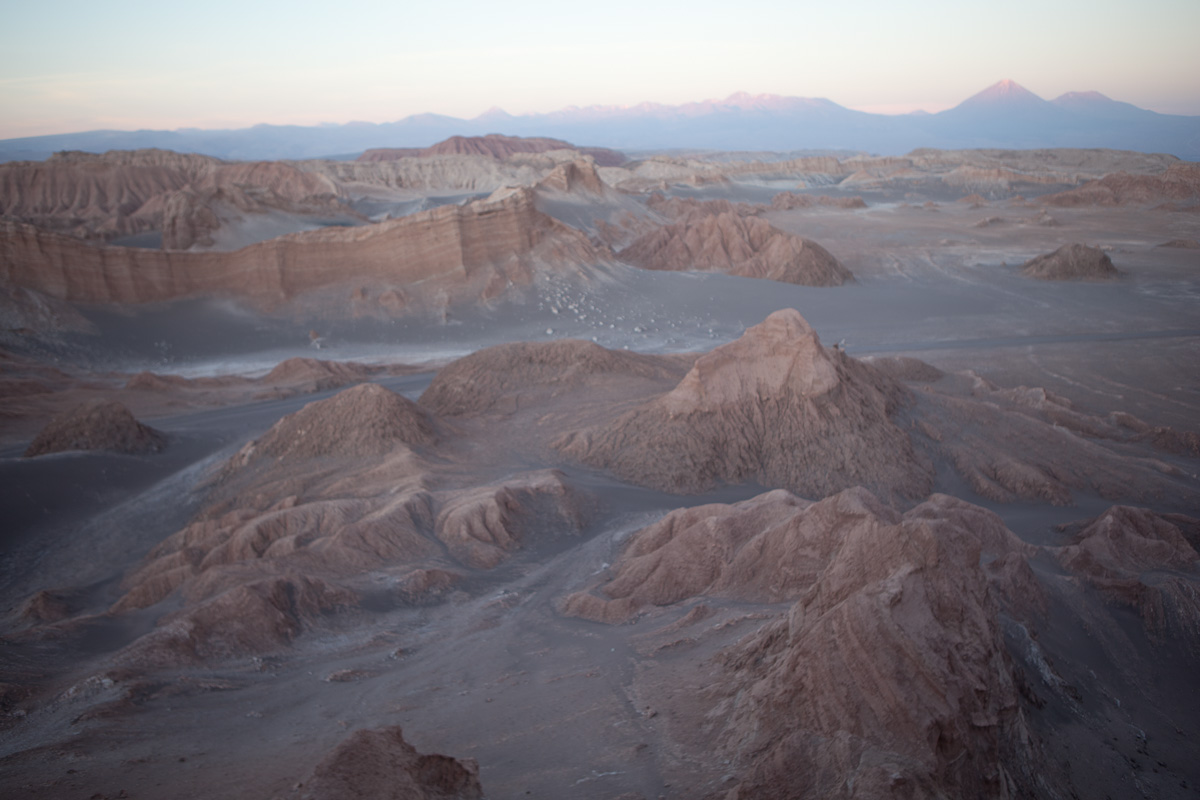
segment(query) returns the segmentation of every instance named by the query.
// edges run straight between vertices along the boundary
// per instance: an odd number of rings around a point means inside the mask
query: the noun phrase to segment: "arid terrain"
[[[0,795],[16,798],[689,798],[1195,797],[1200,787],[1200,163],[1110,150],[919,150],[902,157],[653,156],[640,159],[554,140],[488,136],[365,154],[356,161],[233,162],[148,149],[0,164],[0,754]]]

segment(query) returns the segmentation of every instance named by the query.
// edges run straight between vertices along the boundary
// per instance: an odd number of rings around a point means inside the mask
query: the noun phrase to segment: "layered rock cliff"
[[[442,289],[490,298],[515,283],[528,283],[534,269],[543,265],[551,268],[594,263],[604,257],[581,234],[535,210],[532,194],[524,190],[497,202],[441,207],[404,218],[360,228],[330,228],[280,237],[231,252],[167,252],[118,247],[93,247],[74,239],[18,223],[0,223],[0,280],[75,303],[145,303],[209,294],[236,295],[269,306],[321,288],[345,284],[377,288],[364,293],[384,299],[378,287],[389,287],[393,294],[415,284],[438,283]],[[403,297],[391,297],[393,307],[404,305]]]

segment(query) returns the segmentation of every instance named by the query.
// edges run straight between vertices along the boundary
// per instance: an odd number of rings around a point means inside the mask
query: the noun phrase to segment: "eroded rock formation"
[[[483,793],[480,783],[478,764],[472,759],[460,759],[438,754],[423,755],[405,741],[400,727],[394,726],[371,730],[359,730],[349,736],[315,767],[311,776],[303,784],[303,800],[358,800],[369,797],[378,800],[481,800]]]
[[[816,242],[779,230],[762,218],[728,212],[702,217],[691,217],[640,236],[617,255],[630,264],[649,269],[717,271],[740,276],[769,279],[810,286],[837,286],[854,280],[852,274],[833,256]]]
[[[702,356],[674,389],[598,428],[568,434],[554,443],[564,454],[610,470],[625,480],[669,491],[696,492],[724,483],[758,482],[762,485],[785,488],[804,496],[821,497],[859,483],[885,495],[924,496],[931,488],[931,470],[917,458],[907,435],[890,418],[905,401],[906,390],[879,371],[822,346],[815,332],[794,309],[776,312],[735,341]]]
[[[323,456],[376,456],[388,453],[398,445],[425,447],[436,441],[433,422],[425,411],[409,400],[377,384],[363,383],[323,401],[318,401],[284,417],[254,443],[252,452],[244,457],[264,457],[294,459],[305,459]]]
[[[1118,277],[1119,273],[1106,253],[1099,248],[1076,243],[1063,246],[1051,253],[1038,256],[1022,265],[1022,275],[1043,280],[1108,280]]]
[[[703,736],[686,739],[732,758],[739,775],[726,797],[891,797],[900,786],[911,796],[1007,797],[1024,777],[1030,756],[1016,687],[982,560],[1031,553],[991,512],[940,494],[902,516],[859,487],[812,504],[778,490],[732,506],[715,505],[677,511],[631,536],[600,585],[564,599],[563,611],[607,622],[622,622],[643,608],[709,597],[751,602],[792,603],[790,610],[694,669],[708,675],[695,711],[645,686],[639,696],[676,710],[685,726],[699,725]]]
[[[1115,603],[1134,608],[1139,614],[1148,632],[1159,639],[1172,637],[1200,656],[1200,572],[1197,568],[1200,557],[1196,549],[1200,544],[1200,520],[1178,514],[1159,514],[1143,508],[1114,506],[1095,518],[1063,528],[1072,533],[1071,542],[1057,551],[1056,556],[1064,568],[1081,577]]]
[[[125,406],[114,401],[94,400],[56,417],[38,434],[25,451],[24,456],[31,457],[57,452],[81,450],[103,450],[131,454],[158,452],[166,446],[168,440],[164,434],[137,421]]]

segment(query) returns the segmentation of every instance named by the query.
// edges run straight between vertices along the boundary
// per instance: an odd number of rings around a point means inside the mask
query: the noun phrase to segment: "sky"
[[[339,2],[215,0],[200,4],[112,0],[0,0],[0,138],[105,129],[238,128],[260,123],[303,124],[392,121],[427,112],[470,118],[496,106],[516,115],[592,105],[676,104],[726,96],[735,92],[827,98],[849,108],[884,113],[947,109],[1001,79],[1011,79],[1047,100],[1069,91],[1091,90],[1162,113],[1200,115],[1200,0],[1009,0],[1004,3],[964,0],[813,2],[674,0],[611,0],[605,4],[466,0],[444,4],[406,0],[343,0]]]

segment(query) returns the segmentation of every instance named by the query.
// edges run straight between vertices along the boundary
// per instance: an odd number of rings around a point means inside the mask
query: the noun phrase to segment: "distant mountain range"
[[[1200,116],[1164,115],[1114,100],[1096,92],[1070,92],[1049,102],[1007,79],[942,112],[886,115],[855,111],[828,100],[738,93],[725,98],[675,106],[647,103],[631,107],[598,106],[572,107],[544,114],[513,115],[496,108],[470,120],[424,113],[389,123],[354,122],[337,125],[301,126],[260,125],[234,130],[98,131],[0,140],[0,161],[43,159],[60,150],[100,151],[151,147],[205,154],[227,159],[258,160],[353,157],[370,148],[424,147],[451,136],[493,133],[560,138],[579,144],[626,150],[692,149],[773,151],[824,150],[864,151],[882,155],[906,153],[916,148],[1109,148],[1171,154],[1187,160],[1200,160]]]

